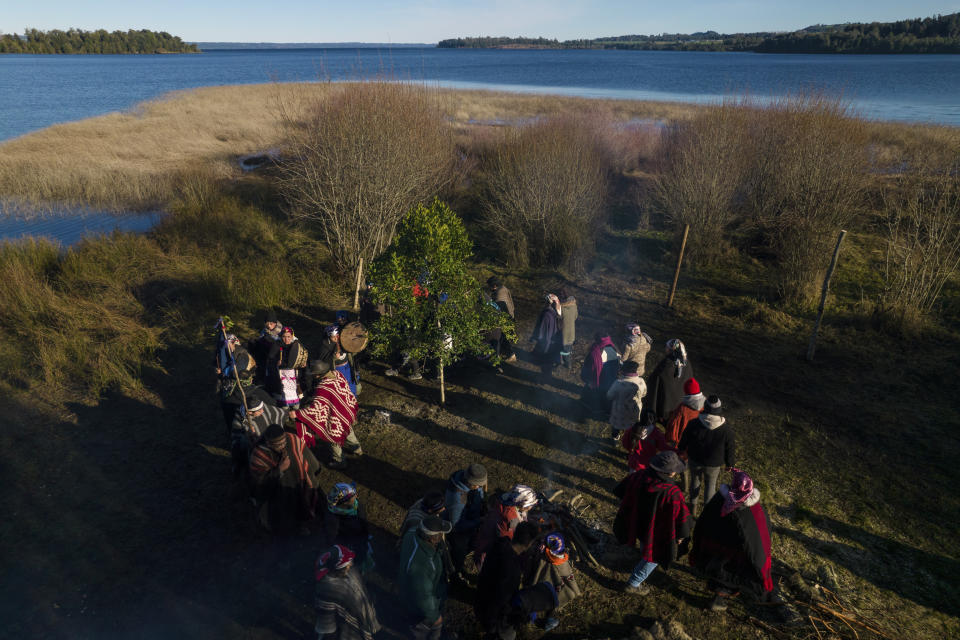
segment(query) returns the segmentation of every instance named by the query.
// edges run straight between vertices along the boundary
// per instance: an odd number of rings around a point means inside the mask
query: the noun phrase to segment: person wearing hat
[[[723,416],[721,399],[717,396],[712,394],[706,400],[702,411],[696,420],[691,421],[682,434],[677,450],[688,459],[690,480],[689,503],[690,511],[695,514],[701,500],[701,487],[703,490],[702,502],[706,503],[710,501],[716,492],[717,480],[722,469],[733,467],[735,463],[735,439],[733,430]]]
[[[443,517],[445,508],[444,494],[439,491],[430,491],[423,497],[415,502],[407,511],[402,522],[400,529],[400,533],[401,539],[405,532],[412,528],[418,527],[421,521],[427,517],[432,516],[436,516]]]
[[[265,315],[264,325],[257,337],[248,341],[248,349],[256,360],[257,364],[254,379],[255,383],[263,386],[271,393],[279,393],[279,376],[277,364],[281,357],[282,345],[280,338],[282,326],[278,321],[276,312],[271,309]]]
[[[558,294],[561,310],[562,341],[561,362],[564,367],[569,370],[572,366],[572,351],[576,338],[576,322],[578,318],[578,306],[576,298],[569,294],[566,288],[560,288]]]
[[[244,398],[253,384],[253,374],[256,364],[252,356],[234,334],[227,334],[225,340],[221,339],[218,344],[216,360],[216,370],[218,377],[218,396],[225,425],[228,432],[231,428],[235,413],[238,407],[242,407],[244,403]]]
[[[477,619],[486,638],[494,639],[513,640],[516,636],[515,621],[511,617],[513,607],[511,602],[521,586],[524,565],[523,556],[538,538],[539,532],[535,524],[528,522],[521,522],[511,537],[501,537],[494,542],[489,551],[478,576],[476,598],[474,608]]]
[[[276,423],[267,428],[250,455],[249,468],[249,479],[251,487],[251,495],[258,507],[258,521],[268,531],[290,532],[298,526],[304,531],[306,522],[314,519],[320,466],[315,457],[304,445],[303,441]]]
[[[370,539],[369,527],[364,506],[359,499],[355,483],[337,482],[326,495],[326,508],[323,512],[323,522],[327,544],[340,544],[349,548],[356,556],[358,566],[363,574],[369,571],[374,565]]]
[[[649,593],[649,585],[643,584],[656,567],[660,566],[665,570],[682,555],[683,543],[690,533],[689,511],[675,479],[685,468],[685,464],[673,450],[656,454],[650,461],[646,470],[628,475],[613,492],[622,499],[613,526],[613,532],[619,542],[632,547],[638,544],[643,557],[635,567],[625,587],[626,591],[641,595]]]
[[[344,446],[355,455],[362,455],[362,448],[354,429],[354,425],[358,412],[358,402],[347,381],[342,374],[332,368],[332,363],[324,358],[311,362],[310,371],[314,386],[312,397],[299,409],[289,411],[289,418],[294,422],[297,434],[312,448],[318,440],[328,443],[330,449],[331,461],[327,466],[333,469],[341,469],[346,467],[343,457]]]
[[[621,444],[629,453],[627,464],[630,472],[642,471],[646,468],[649,462],[657,453],[670,449],[663,434],[657,427],[655,414],[649,410],[644,410],[641,419],[623,434]]]
[[[691,377],[683,385],[684,394],[681,398],[680,404],[672,410],[665,424],[665,433],[668,444],[673,447],[677,446],[687,425],[699,416],[703,408],[706,399],[700,388],[699,384],[695,378]]]
[[[442,637],[443,625],[442,613],[447,596],[449,567],[445,566],[445,555],[443,551],[444,536],[450,532],[453,526],[436,516],[429,516],[421,521],[417,528],[408,530],[402,538],[399,555],[399,569],[397,581],[398,595],[407,615],[410,632],[415,640],[438,640]]]
[[[610,407],[609,423],[611,428],[611,436],[614,442],[619,442],[624,431],[629,429],[640,420],[643,399],[646,394],[646,385],[642,377],[638,373],[639,365],[634,361],[627,361],[621,365],[619,379],[610,386],[606,393],[606,398]]]
[[[733,469],[732,483],[720,485],[717,493],[706,505],[694,529],[690,553],[690,563],[708,578],[708,587],[716,594],[710,609],[721,611],[726,609],[726,600],[743,590],[760,600],[769,601],[774,595],[774,585],[771,573],[771,544],[769,519],[760,502],[760,494],[749,475],[739,469]]]
[[[342,326],[338,323],[326,326],[324,332],[325,336],[318,353],[318,359],[332,362],[335,369],[343,375],[355,396],[360,392],[359,372],[353,355],[344,351],[340,341],[340,333]]]
[[[544,378],[549,378],[554,367],[560,364],[560,354],[562,350],[562,341],[561,308],[559,299],[555,294],[547,293],[544,298],[545,302],[532,333],[530,340],[534,343],[532,354],[535,361],[540,365],[541,373]]]
[[[372,600],[355,565],[355,553],[344,545],[334,545],[320,554],[315,565],[316,586],[314,603],[317,614],[315,629],[319,640],[373,640],[374,636],[381,628]]]
[[[564,535],[560,532],[554,532],[547,535],[540,546],[539,553],[532,568],[524,578],[524,585],[529,588],[541,583],[546,582],[551,585],[556,596],[556,605],[552,608],[536,609],[537,613],[548,615],[544,622],[544,631],[549,631],[558,626],[559,621],[555,616],[555,611],[561,608],[575,598],[581,595],[581,591],[576,581],[574,572],[569,561],[569,553]]]
[[[466,557],[474,546],[476,538],[487,511],[485,493],[488,480],[487,471],[482,464],[474,463],[465,468],[455,471],[448,479],[444,496],[445,510],[441,516],[453,525],[453,530],[448,539],[454,569],[459,572],[463,570]]]
[[[647,408],[651,409],[656,413],[658,422],[663,423],[669,415],[681,402],[681,398],[685,395],[684,386],[687,380],[693,377],[693,368],[684,343],[678,339],[667,340],[663,359],[647,377],[646,382],[648,391],[647,402]]]
[[[298,407],[303,396],[302,389],[303,375],[306,367],[308,355],[306,347],[301,344],[296,336],[292,327],[288,326],[282,328],[280,336],[281,342],[281,351],[277,366],[280,383],[279,388],[279,393],[275,394],[279,402],[286,406],[294,409]]]
[[[248,466],[250,453],[252,448],[271,424],[282,424],[286,416],[284,411],[275,404],[271,396],[260,387],[252,386],[245,390],[247,407],[240,405],[236,408],[230,430],[231,452],[234,463],[234,476],[238,477],[244,474]]]

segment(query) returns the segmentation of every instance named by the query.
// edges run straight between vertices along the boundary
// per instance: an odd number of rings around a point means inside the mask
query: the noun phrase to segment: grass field
[[[228,444],[213,391],[210,330],[217,315],[228,314],[243,337],[256,331],[262,309],[275,305],[308,347],[318,345],[322,329],[349,300],[351,282],[335,274],[326,251],[310,230],[291,223],[278,212],[266,177],[235,170],[235,156],[269,149],[279,138],[269,105],[286,86],[205,89],[144,106],[137,111],[52,128],[2,145],[0,195],[76,199],[127,207],[143,201],[174,202],[166,222],[146,236],[117,235],[89,240],[67,252],[43,243],[0,246],[0,412],[0,462],[3,562],[0,614],[6,636],[47,638],[313,638],[312,567],[323,533],[287,539],[266,538],[231,483]],[[841,259],[814,363],[804,361],[812,313],[769,303],[756,259],[683,271],[674,309],[662,305],[672,276],[673,236],[618,212],[603,231],[597,256],[581,274],[509,270],[487,261],[475,264],[477,276],[502,275],[515,294],[521,339],[529,335],[544,291],[566,286],[581,305],[574,371],[542,384],[521,340],[520,361],[499,375],[470,362],[449,371],[448,405],[439,407],[436,383],[384,377],[376,362],[365,373],[358,430],[366,454],[342,472],[323,471],[324,486],[346,478],[357,481],[372,524],[378,568],[371,579],[387,637],[402,634],[391,588],[397,527],[406,508],[454,470],[476,460],[487,465],[493,487],[522,482],[581,494],[593,505],[589,520],[607,533],[617,506],[610,492],[625,470],[625,455],[607,442],[605,426],[583,416],[577,372],[593,331],[618,331],[635,320],[662,345],[667,338],[683,338],[704,392],[720,394],[738,439],[738,465],[754,475],[774,525],[774,554],[786,594],[799,595],[786,581],[793,572],[834,590],[850,616],[894,639],[960,637],[960,494],[956,491],[960,417],[951,382],[960,374],[955,280],[946,291],[943,320],[913,338],[893,337],[874,329],[860,311],[877,255],[873,236],[852,232]],[[764,608],[737,601],[726,614],[709,613],[705,583],[684,566],[654,578],[652,594],[641,599],[618,591],[635,558],[612,543],[596,547],[602,569],[576,564],[584,596],[565,609],[552,638],[627,637],[655,622],[678,622],[693,638],[855,638],[838,618],[781,628]],[[443,91],[456,125],[527,118],[552,109],[594,109],[591,101]],[[871,134],[892,160],[922,144],[945,150],[956,144],[956,130],[872,124]],[[39,183],[27,183],[17,166],[41,141],[65,160]],[[603,102],[621,118],[681,119],[693,107]],[[446,618],[462,637],[477,638],[468,592],[454,591]],[[81,156],[86,178],[66,171]],[[96,185],[106,174],[115,177],[116,189]],[[854,623],[858,638],[882,637]],[[389,423],[375,418],[381,408],[392,414]]]

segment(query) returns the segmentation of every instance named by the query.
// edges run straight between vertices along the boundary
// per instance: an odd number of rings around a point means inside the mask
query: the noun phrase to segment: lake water
[[[374,49],[217,50],[198,55],[74,55],[0,55],[0,141],[53,124],[130,108],[133,104],[174,90],[214,85],[293,81],[358,79],[379,75],[430,82],[441,86],[494,89],[598,97],[708,102],[747,92],[755,96],[779,95],[813,88],[846,97],[865,118],[960,125],[960,55],[825,55],[579,50],[484,50],[420,48]]]
[[[57,123],[129,109],[137,103],[176,90],[205,86],[283,81],[352,80],[379,76],[427,82],[438,86],[571,95],[587,97],[641,99],[708,103],[747,93],[756,97],[769,97],[813,89],[844,97],[864,118],[960,125],[960,55],[880,56],[575,50],[459,50],[428,48],[336,49],[241,50],[213,51],[198,55],[0,55],[0,142]],[[137,231],[150,227],[150,217],[122,217],[91,211],[71,222],[62,216],[31,221],[4,219],[0,210],[0,238],[42,233],[69,245],[85,233],[108,231],[117,227]]]

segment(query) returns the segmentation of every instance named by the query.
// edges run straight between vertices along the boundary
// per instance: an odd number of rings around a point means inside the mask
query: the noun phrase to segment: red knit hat
[[[702,392],[698,383],[695,378],[689,378],[684,384],[683,390],[686,395],[694,395]]]

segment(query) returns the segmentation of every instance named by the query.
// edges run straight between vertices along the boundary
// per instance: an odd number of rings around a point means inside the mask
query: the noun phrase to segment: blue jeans
[[[642,561],[636,565],[628,581],[628,585],[632,587],[637,587],[645,581],[658,565],[657,563],[645,561]]]

